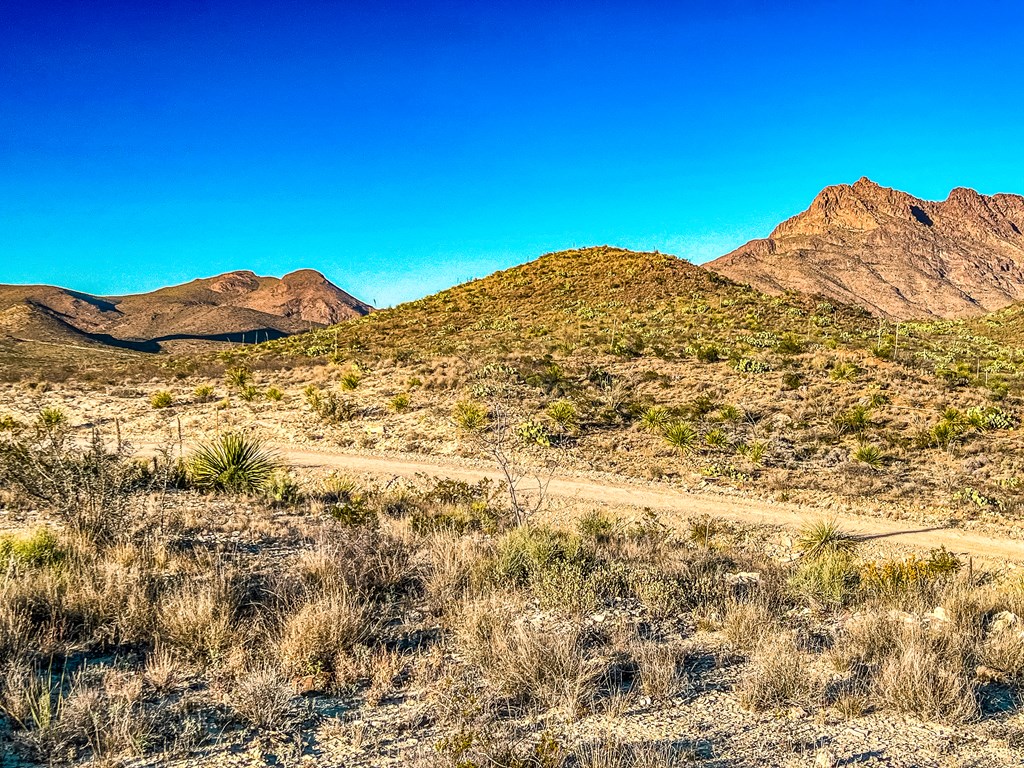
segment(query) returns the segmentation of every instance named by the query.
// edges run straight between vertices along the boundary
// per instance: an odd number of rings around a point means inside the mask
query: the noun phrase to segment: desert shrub
[[[591,539],[598,543],[607,543],[611,538],[615,528],[614,522],[602,511],[596,509],[588,511],[582,515],[577,524],[577,528],[581,536]]]
[[[67,553],[50,528],[41,527],[29,534],[0,536],[0,569],[10,565],[21,567],[36,568],[54,565],[62,561]]]
[[[665,427],[662,434],[665,441],[670,446],[678,453],[684,453],[690,451],[693,447],[697,439],[697,432],[691,425],[685,422],[674,422]]]
[[[865,430],[871,426],[871,413],[869,407],[862,405],[857,405],[845,411],[836,414],[833,418],[833,424],[837,434],[841,435],[849,433],[862,434]]]
[[[305,601],[316,599],[319,595],[343,588],[348,596],[373,603],[381,603],[419,590],[420,570],[410,566],[410,549],[402,541],[379,531],[365,528],[345,528],[331,531],[329,537],[317,541],[314,546],[302,553],[296,568],[296,582],[291,586],[299,588],[299,597]]]
[[[764,602],[756,599],[750,600],[730,600],[726,604],[726,608],[722,622],[721,632],[731,647],[744,651],[755,651],[770,638],[776,637],[779,627],[778,619]]]
[[[830,377],[835,381],[852,381],[858,377],[862,370],[854,362],[839,362],[830,369]]]
[[[264,493],[269,501],[276,506],[294,506],[303,500],[302,488],[290,473],[282,469],[275,469],[269,476],[264,486]]]
[[[273,473],[278,467],[277,457],[260,439],[240,432],[228,432],[212,441],[199,446],[188,459],[186,464],[189,479],[196,487],[217,491],[239,493],[258,493],[264,490]]]
[[[246,402],[253,402],[259,399],[262,394],[260,390],[257,386],[250,384],[239,388],[239,397]]]
[[[193,394],[194,399],[199,402],[208,402],[212,401],[215,395],[214,388],[210,385],[199,385],[194,389]]]
[[[401,392],[392,397],[389,403],[389,408],[396,413],[401,413],[407,411],[410,406],[411,399],[409,393]]]
[[[267,388],[263,394],[266,399],[270,401],[277,402],[281,401],[283,399],[284,393],[276,387],[271,386]]]
[[[487,423],[487,411],[485,407],[480,404],[473,401],[461,400],[456,403],[453,410],[453,419],[457,427],[468,432],[474,432],[483,429]]]
[[[157,614],[157,633],[164,644],[185,658],[200,664],[216,663],[223,660],[235,638],[233,620],[236,607],[236,597],[223,574],[217,573],[214,578],[204,583],[196,582],[185,582],[168,591],[162,596]]]
[[[782,381],[782,387],[784,390],[791,391],[798,389],[803,385],[803,378],[800,373],[793,371],[788,371],[783,374]]]
[[[789,586],[797,595],[813,602],[831,606],[841,606],[847,604],[857,593],[858,573],[850,553],[841,550],[825,549],[816,555],[803,558],[799,563],[789,582]]]
[[[686,689],[688,685],[688,678],[684,666],[685,656],[676,645],[647,640],[638,642],[630,648],[630,654],[635,659],[638,669],[640,686],[644,694],[657,701],[671,698]]]
[[[337,689],[349,683],[347,676],[348,656],[361,644],[371,638],[375,625],[367,605],[346,590],[342,589],[319,595],[303,605],[286,619],[280,646],[280,653],[284,669],[290,676],[314,678],[314,686],[324,685]]]
[[[108,543],[128,534],[138,516],[141,497],[151,480],[143,467],[131,458],[130,448],[122,444],[112,451],[107,450],[98,432],[93,432],[89,444],[80,448],[58,429],[0,440],[0,483],[43,505],[69,529],[97,543]]]
[[[946,633],[936,632],[920,627],[905,627],[898,637],[892,655],[881,664],[879,674],[874,678],[875,692],[882,704],[896,711],[914,714],[924,719],[956,724],[972,720],[978,716],[979,708],[974,689],[966,667],[970,657],[965,655],[964,648]]]
[[[563,566],[592,567],[595,561],[593,550],[581,538],[545,527],[528,525],[509,531],[497,542],[493,570],[497,583],[512,586],[525,586],[548,570]]]
[[[57,677],[48,670],[34,672],[15,681],[15,689],[8,692],[7,713],[19,712],[14,717],[19,732],[15,734],[15,742],[37,761],[53,764],[69,764],[85,755],[99,762],[140,755],[155,741],[153,718],[144,706],[141,676],[120,670],[84,668],[72,676]]]
[[[236,389],[241,389],[251,384],[252,380],[252,373],[248,368],[242,367],[229,368],[225,373],[225,380],[228,385]]]
[[[531,419],[519,424],[516,429],[517,436],[525,445],[535,445],[546,448],[551,446],[551,438],[547,431],[542,425]]]
[[[880,561],[869,561],[860,567],[858,577],[860,591],[865,598],[871,598],[898,605],[915,603],[922,598],[930,600],[936,596],[941,586],[949,582],[959,568],[959,560],[943,549],[934,551],[927,559],[912,554],[906,558]]]
[[[564,432],[571,432],[577,428],[579,421],[579,413],[574,403],[568,400],[559,400],[548,405],[546,411],[548,418]]]
[[[715,363],[722,359],[722,354],[720,349],[717,345],[711,344],[698,344],[693,347],[693,355],[699,361],[705,363]]]
[[[761,711],[806,703],[812,693],[814,681],[809,674],[807,658],[791,636],[785,635],[762,643],[759,651],[753,658],[742,676],[739,688],[740,700],[744,706],[754,711]]]
[[[351,391],[357,389],[362,379],[362,373],[358,366],[353,366],[340,377],[339,384],[344,391]]]
[[[150,398],[150,403],[153,408],[160,409],[168,408],[173,405],[174,399],[172,393],[165,390],[161,390],[152,394]]]
[[[593,664],[589,663],[584,637],[576,629],[550,630],[515,620],[507,605],[490,600],[467,604],[458,622],[456,637],[458,647],[469,661],[480,669],[486,679],[500,692],[514,701],[538,711],[559,707],[575,714],[587,708],[596,693],[598,676]]]
[[[376,513],[370,502],[368,493],[352,478],[332,473],[320,480],[316,492],[316,500],[324,513],[346,526],[358,527],[372,523],[376,518]]]
[[[882,450],[878,446],[866,443],[857,447],[851,454],[851,459],[872,469],[880,469],[884,466],[885,456]]]
[[[768,451],[769,446],[765,443],[760,441],[754,441],[748,444],[744,443],[737,446],[737,453],[745,458],[754,466],[759,466],[763,464]]]
[[[229,694],[229,704],[236,717],[244,723],[261,730],[278,730],[289,724],[293,696],[291,683],[279,668],[267,665],[245,672],[240,678],[234,681]]]
[[[322,421],[329,424],[335,424],[350,421],[358,415],[358,409],[347,399],[332,391],[324,391],[313,385],[309,385],[304,391],[307,403]]]

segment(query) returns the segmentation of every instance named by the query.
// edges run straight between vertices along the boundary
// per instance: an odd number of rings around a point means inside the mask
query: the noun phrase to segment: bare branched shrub
[[[35,430],[16,434],[6,433],[0,439],[0,484],[13,488],[28,498],[42,504],[69,530],[101,544],[124,538],[131,530],[139,513],[142,494],[148,487],[149,478],[144,468],[131,458],[131,449],[123,443],[109,452],[96,430],[85,448],[76,445],[62,424],[51,425],[42,420]]]

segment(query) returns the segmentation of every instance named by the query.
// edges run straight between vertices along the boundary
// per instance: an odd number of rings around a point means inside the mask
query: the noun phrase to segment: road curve
[[[971,555],[982,560],[1024,562],[1024,542],[950,527],[932,526],[852,514],[846,514],[775,502],[725,497],[631,483],[556,476],[550,479],[547,489],[550,496],[641,508],[647,507],[662,513],[673,513],[691,516],[707,515],[740,523],[774,525],[797,529],[809,522],[824,518],[834,520],[845,530],[857,533],[869,539],[883,539],[894,544],[926,550],[942,546],[953,552]],[[277,449],[283,461],[291,466],[410,478],[417,475],[440,476],[472,482],[486,477],[501,479],[497,471],[457,464],[420,459],[381,457],[355,454],[304,450],[278,444]]]

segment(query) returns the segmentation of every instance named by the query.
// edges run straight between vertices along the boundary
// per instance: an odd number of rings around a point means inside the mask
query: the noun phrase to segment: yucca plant
[[[815,556],[826,553],[853,553],[861,541],[860,537],[843,531],[834,520],[820,520],[805,526],[801,529],[797,543],[797,547],[808,556]]]
[[[188,475],[192,483],[198,487],[218,491],[241,493],[256,493],[264,490],[274,471],[279,465],[277,457],[260,439],[237,432],[230,432],[198,447],[188,460]]]
[[[225,380],[228,385],[237,389],[242,389],[251,383],[252,377],[251,371],[243,367],[229,368],[225,373]]]
[[[679,453],[686,452],[692,448],[697,438],[697,433],[691,425],[685,422],[675,422],[665,427],[663,432],[664,438],[669,445]]]
[[[881,469],[884,464],[885,457],[881,449],[874,445],[865,443],[859,446],[852,452],[851,457],[854,461],[864,464],[873,469]]]
[[[656,405],[646,409],[643,413],[640,420],[643,427],[652,432],[657,432],[663,430],[668,424],[670,420],[670,415],[668,410],[663,406]]]
[[[550,403],[547,407],[546,411],[549,418],[564,432],[570,432],[576,428],[579,420],[579,413],[574,403],[567,400],[560,400]]]
[[[716,428],[711,430],[706,433],[704,438],[707,445],[712,448],[721,449],[728,447],[729,443],[728,435],[721,429]]]

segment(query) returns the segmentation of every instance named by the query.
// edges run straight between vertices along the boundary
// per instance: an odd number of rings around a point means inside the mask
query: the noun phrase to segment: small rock
[[[990,631],[995,632],[1000,632],[1006,629],[1014,627],[1020,623],[1020,619],[1015,613],[1008,611],[1001,611],[994,616],[990,625]]]

